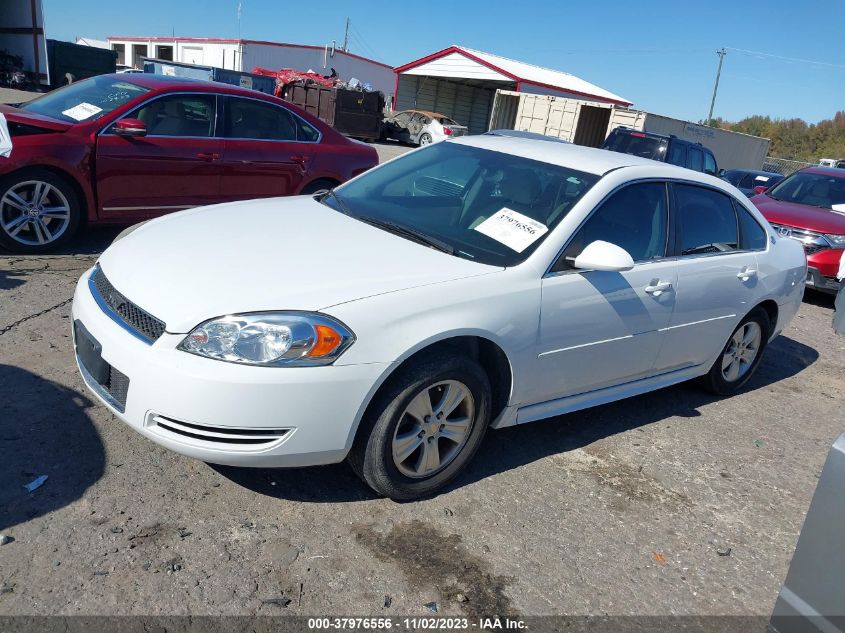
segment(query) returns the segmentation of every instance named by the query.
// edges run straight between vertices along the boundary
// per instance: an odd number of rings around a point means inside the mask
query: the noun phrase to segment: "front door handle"
[[[746,266],[736,275],[741,281],[745,282],[757,276],[757,270]]]
[[[653,280],[650,285],[645,287],[645,292],[656,297],[660,296],[664,292],[672,289],[672,283],[668,281]]]
[[[202,160],[211,161],[217,160],[220,158],[220,154],[215,152],[198,152],[196,157]]]

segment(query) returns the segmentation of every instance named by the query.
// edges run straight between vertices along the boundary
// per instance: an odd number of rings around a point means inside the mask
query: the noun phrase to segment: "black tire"
[[[452,353],[441,352],[413,361],[400,368],[379,392],[364,416],[347,460],[353,470],[377,493],[395,500],[411,500],[429,496],[446,486],[472,458],[482,441],[489,423],[491,407],[491,388],[487,375],[479,364],[470,358]],[[469,390],[474,406],[474,415],[464,443],[454,450],[454,455],[440,470],[429,476],[413,478],[401,473],[393,457],[393,441],[399,425],[407,423],[406,409],[414,398],[444,381],[456,381]],[[439,446],[442,440],[435,438]]]
[[[337,182],[327,179],[319,179],[307,184],[302,190],[300,195],[314,195],[322,191],[327,191],[337,186]]]
[[[701,380],[702,385],[708,390],[717,395],[726,396],[735,394],[745,385],[755,372],[760,363],[771,332],[771,324],[768,314],[764,309],[757,307],[744,318],[734,330],[708,373]],[[734,345],[734,338],[740,330],[745,329],[748,323],[755,323],[760,330],[760,341],[753,360],[737,378],[732,380],[727,379],[723,368]]]
[[[33,254],[51,251],[69,242],[77,232],[82,222],[85,206],[76,191],[67,178],[45,169],[36,168],[18,172],[0,180],[0,245],[14,253]],[[52,226],[56,236],[42,243],[27,243],[39,239],[32,223],[16,234],[19,238],[12,235],[13,228],[8,227],[8,223],[14,216],[15,209],[4,202],[6,195],[20,187],[25,195],[31,182],[45,183],[55,189],[59,196],[51,193],[47,203],[59,201],[61,195],[67,203],[67,220],[59,230],[49,223],[56,218],[44,218],[46,227]],[[41,237],[46,237],[46,233],[40,232]]]
[[[420,146],[429,145],[431,144],[433,139],[429,133],[423,133],[419,138],[419,144]]]

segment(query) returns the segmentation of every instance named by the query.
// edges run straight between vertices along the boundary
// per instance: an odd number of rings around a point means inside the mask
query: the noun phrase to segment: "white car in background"
[[[384,120],[384,137],[415,145],[423,146],[453,138],[457,138],[468,134],[468,128],[441,113],[421,110],[406,110],[393,113]]]
[[[117,240],[80,280],[72,306],[77,360],[86,384],[116,415],[141,434],[174,451],[212,463],[263,467],[308,466],[345,460],[377,492],[396,499],[418,498],[441,489],[469,462],[488,429],[521,424],[632,396],[698,377],[716,394],[733,394],[750,379],[768,342],[788,324],[800,306],[807,269],[803,250],[796,241],[778,236],[742,193],[718,178],[629,155],[535,139],[480,135],[413,151],[317,197],[265,199],[198,208],[149,222]]]

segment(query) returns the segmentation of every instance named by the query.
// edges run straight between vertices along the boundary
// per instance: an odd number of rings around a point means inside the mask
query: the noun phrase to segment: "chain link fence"
[[[774,172],[787,176],[797,171],[806,167],[814,166],[814,164],[805,162],[779,158],[771,157],[767,157],[763,166],[763,171]]]

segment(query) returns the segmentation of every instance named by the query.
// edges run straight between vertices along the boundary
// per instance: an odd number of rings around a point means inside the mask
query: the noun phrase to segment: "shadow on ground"
[[[98,255],[109,246],[117,235],[126,227],[122,226],[98,226],[82,230],[69,244],[42,254],[29,255],[11,252],[0,247],[0,257],[7,257],[15,259],[24,260],[31,258],[43,257],[44,255],[53,256]]]
[[[551,455],[567,452],[593,443],[601,439],[675,416],[693,418],[701,416],[699,409],[718,398],[690,382],[660,390],[660,398],[648,394],[519,427],[512,427],[488,433],[477,455],[449,489],[454,489],[496,474],[520,467]],[[299,469],[251,469],[217,466],[211,466],[228,479],[257,493],[278,498],[316,503],[360,501],[376,497],[344,463],[330,466]],[[770,345],[757,371],[747,386],[745,392],[761,389],[798,374],[819,359],[816,350],[785,336],[779,336]]]
[[[93,402],[77,392],[16,367],[0,364],[0,393],[4,394],[0,404],[0,531],[7,528],[59,509],[80,498],[88,487],[100,479],[104,471],[105,456],[102,442],[86,412]],[[49,478],[36,490],[29,492],[23,487],[45,474]]]

